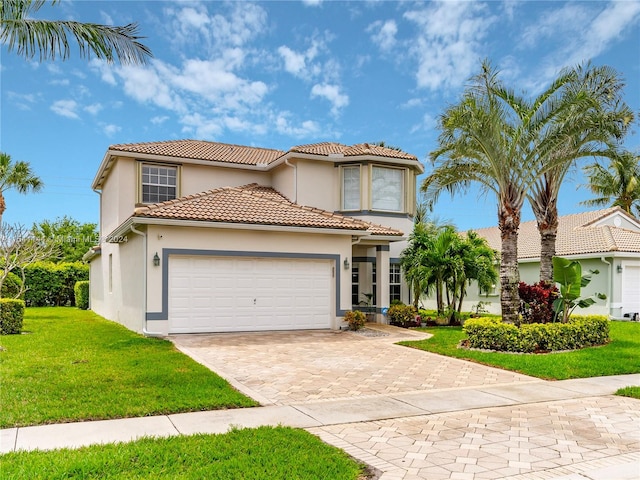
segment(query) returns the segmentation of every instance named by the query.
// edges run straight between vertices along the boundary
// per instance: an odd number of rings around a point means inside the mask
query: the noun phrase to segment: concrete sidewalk
[[[282,425],[304,428],[378,469],[383,480],[423,478],[444,479],[516,478],[520,480],[554,478],[569,480],[640,479],[640,417],[620,421],[622,413],[640,404],[637,400],[609,396],[621,387],[640,384],[640,374],[572,380],[444,389],[434,391],[366,396],[348,400],[330,400],[287,405],[188,413],[160,416],[13,428],[0,431],[0,453],[21,450],[45,450],[94,444],[129,441],[148,436],[164,437],[173,435],[203,433],[224,433],[232,427],[254,427],[262,425]],[[546,417],[551,422],[544,431],[545,444],[571,445],[576,447],[560,453],[564,464],[523,462],[524,433],[516,433],[523,438],[504,438],[505,452],[506,464],[494,469],[494,476],[480,468],[482,459],[479,455],[467,458],[469,452],[480,449],[472,443],[479,434],[469,433],[481,423],[486,427],[486,418],[506,415],[503,430],[520,418],[527,418],[528,411],[538,419],[534,422],[540,429]],[[620,432],[624,448],[608,448],[606,456],[599,456],[587,446],[568,439],[571,429],[586,429],[581,423],[587,416],[601,421],[598,409],[605,409],[610,416],[618,418],[617,423],[602,426],[613,439]],[[461,444],[465,453],[452,458],[452,464],[437,465],[427,453],[429,447],[440,448],[437,458],[446,458],[446,450],[454,447],[451,441],[462,429],[471,441],[467,445]],[[391,442],[384,436],[393,429],[400,431],[408,425],[438,426],[439,432],[429,440],[421,440],[407,432],[401,433],[402,441]],[[571,417],[582,403],[586,415]],[[563,428],[560,438],[554,428]],[[519,422],[516,431],[525,430]],[[563,416],[553,419],[561,410]],[[446,426],[452,422],[456,425],[450,428]],[[575,452],[586,452],[582,457]]]

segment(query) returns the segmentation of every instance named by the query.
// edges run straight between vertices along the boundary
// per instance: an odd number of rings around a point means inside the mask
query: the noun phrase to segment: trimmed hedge
[[[606,317],[598,315],[590,316],[572,316],[567,323],[525,324],[518,327],[512,324],[503,323],[501,319],[486,317],[466,320],[463,330],[468,335],[468,347],[510,352],[530,353],[544,351],[570,350],[605,344],[609,339],[609,321]]]
[[[356,331],[363,327],[366,322],[366,315],[361,311],[355,310],[353,311],[349,311],[345,312],[344,320],[348,322],[350,329]]]
[[[38,306],[75,306],[75,296],[74,289],[76,282],[89,280],[89,266],[80,262],[66,263],[37,262],[25,268],[25,282],[27,289],[24,298],[27,307]]]
[[[89,298],[90,294],[89,285],[89,281],[77,281],[74,287],[75,300],[76,306],[80,309],[87,310],[89,307]]]
[[[4,335],[9,334],[20,334],[22,330],[25,304],[24,300],[0,298],[0,334]]]
[[[419,322],[416,322],[416,317],[419,313],[413,305],[396,304],[390,307],[387,314],[390,324],[406,328],[411,327],[419,326]]]
[[[9,272],[7,276],[4,281],[0,290],[0,298],[17,298],[17,296],[20,291],[22,285],[22,281],[20,277],[12,272]],[[23,294],[20,298],[24,298]]]

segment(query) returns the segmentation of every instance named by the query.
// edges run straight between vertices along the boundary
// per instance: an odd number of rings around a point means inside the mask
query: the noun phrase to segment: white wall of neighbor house
[[[612,266],[606,264],[599,258],[579,259],[582,267],[583,275],[592,270],[598,270],[599,274],[593,275],[590,284],[582,289],[581,296],[586,297],[601,293],[607,295],[606,301],[595,298],[597,303],[586,309],[576,308],[574,314],[592,314],[617,316],[614,306],[620,302],[620,279],[616,277],[615,269],[618,261],[611,258],[605,258]],[[500,288],[498,280],[495,290],[488,294],[481,294],[475,281],[467,289],[467,295],[463,303],[463,311],[473,311],[479,302],[483,302],[483,306],[488,313],[497,314],[501,313],[500,300]],[[529,284],[533,284],[539,281],[539,261],[526,262],[524,261],[519,264],[520,280]],[[436,305],[435,299],[423,296],[421,301],[427,309],[435,309]]]
[[[143,261],[144,255],[144,242],[141,236],[129,233],[126,242],[116,244],[103,242],[100,255],[91,260],[90,267],[90,285],[91,293],[90,306],[91,310],[108,319],[122,324],[133,331],[141,331],[144,308]]]
[[[241,229],[162,226],[150,225],[147,229],[148,247],[148,257],[152,258],[156,252],[162,258],[162,248],[233,252],[257,252],[256,257],[261,253],[282,253],[284,258],[288,254],[323,254],[340,256],[338,263],[335,267],[335,275],[340,275],[340,310],[351,310],[351,273],[343,268],[344,259],[348,257],[351,262],[351,235],[312,234],[307,233],[248,230]],[[162,266],[156,267],[149,261],[147,269],[147,312],[162,312]],[[168,331],[168,320],[148,320],[149,331]],[[342,323],[341,318],[335,317],[331,328],[337,328]],[[331,306],[335,306],[335,291],[333,293]]]

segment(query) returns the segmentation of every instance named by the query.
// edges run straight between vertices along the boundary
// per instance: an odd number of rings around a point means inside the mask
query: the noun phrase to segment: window
[[[342,167],[342,210],[360,210],[361,206],[360,201],[360,167],[357,166]]]
[[[175,199],[177,196],[177,167],[171,166],[163,166],[143,164],[141,172],[142,200],[143,203],[156,203]]]
[[[401,269],[399,264],[390,264],[390,274],[389,283],[390,299],[390,303],[397,301],[401,301]]]
[[[402,212],[404,208],[404,169],[390,168],[372,166],[371,196],[371,209],[376,210],[398,212]]]
[[[113,278],[113,263],[112,254],[109,254],[108,259],[108,292],[112,294]]]

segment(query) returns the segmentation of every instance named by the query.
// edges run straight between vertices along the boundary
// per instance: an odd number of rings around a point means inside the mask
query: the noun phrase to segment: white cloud
[[[272,121],[278,133],[291,136],[298,138],[312,137],[317,135],[320,131],[320,127],[315,121],[309,120],[294,124],[291,120],[292,116],[290,112],[280,112]]]
[[[563,67],[576,65],[595,58],[612,47],[624,32],[640,23],[640,1],[610,1],[603,9],[601,3],[568,3],[559,8],[545,11],[542,17],[523,31],[521,45],[525,48],[544,48],[544,41],[551,40],[558,43],[560,47],[543,57],[536,80],[527,82],[526,86],[536,92],[551,81]]]
[[[310,46],[304,51],[298,52],[285,45],[279,47],[278,52],[280,56],[284,61],[285,70],[296,77],[308,80],[321,76],[326,79],[333,78],[336,67],[336,62],[330,58],[323,64],[319,62],[314,62],[319,56],[323,52],[327,50],[326,42],[332,37],[326,33],[324,37],[320,37],[316,35],[310,39]]]
[[[377,21],[367,27],[366,31],[371,34],[372,41],[384,52],[390,51],[396,44],[396,35],[398,31],[398,28],[395,20],[388,20],[384,22]]]
[[[278,48],[278,52],[283,59],[285,63],[285,70],[295,76],[299,76],[303,72],[306,65],[306,57],[304,53],[299,53],[295,52],[286,46],[281,46]]]
[[[99,103],[95,103],[84,107],[84,110],[91,114],[92,115],[97,115],[103,108],[103,106]]]
[[[338,115],[341,109],[345,107],[349,104],[349,97],[341,92],[339,86],[327,84],[317,84],[312,87],[311,93],[311,97],[322,97],[330,101],[332,105],[331,113],[334,115]]]
[[[68,118],[75,119],[80,119],[76,111],[78,108],[78,104],[73,100],[58,100],[53,103],[50,108],[53,112],[61,116]]]
[[[11,101],[13,103],[21,110],[31,110],[31,107],[35,104],[37,99],[35,94],[24,94],[10,91],[7,92],[7,96]]]
[[[100,125],[102,129],[104,134],[109,137],[111,137],[115,134],[121,131],[121,127],[117,125],[113,124],[103,124],[101,123]]]
[[[89,63],[90,68],[98,73],[103,81],[108,84],[113,86],[117,85],[114,71],[115,67],[102,60],[92,59]]]
[[[51,85],[62,86],[68,86],[70,85],[70,81],[67,79],[58,79],[56,80],[52,80],[48,83]]]
[[[106,25],[114,25],[114,22],[111,16],[107,13],[101,10],[100,13],[100,15],[102,19],[102,23]]]
[[[302,0],[302,3],[307,6],[311,7],[315,7],[323,5],[322,4],[322,0]]]
[[[479,65],[479,61],[485,56],[483,42],[491,25],[496,21],[496,17],[489,14],[485,4],[471,2],[442,2],[431,4],[425,9],[408,11],[403,17],[415,24],[419,30],[418,35],[410,41],[409,51],[417,59],[418,65],[416,76],[417,85],[434,91],[443,88],[453,88],[463,84]]]
[[[165,115],[166,116],[155,116],[150,119],[150,122],[155,125],[159,125],[163,123],[169,119],[169,117]]]

